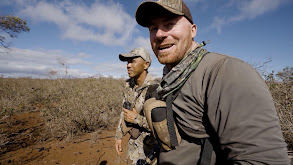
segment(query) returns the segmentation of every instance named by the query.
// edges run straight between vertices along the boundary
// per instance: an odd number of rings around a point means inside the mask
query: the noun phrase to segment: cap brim
[[[130,58],[135,57],[140,57],[140,55],[129,53],[122,53],[124,54],[119,54],[119,59],[122,61],[127,61],[129,57]]]
[[[165,12],[170,12],[177,15],[184,15],[184,13],[177,10],[171,8],[167,6],[163,5],[158,2],[154,1],[146,1],[139,5],[139,6],[136,11],[136,20],[138,24],[144,27],[149,27],[150,23],[150,21],[151,17],[159,14]]]

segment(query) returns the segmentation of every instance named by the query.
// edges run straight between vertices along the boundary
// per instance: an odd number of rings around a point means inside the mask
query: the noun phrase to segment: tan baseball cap
[[[136,20],[138,24],[144,27],[149,27],[150,19],[154,16],[162,14],[163,10],[164,11],[170,12],[176,15],[184,16],[185,17],[193,24],[193,21],[192,16],[189,9],[186,5],[182,0],[160,0],[156,1],[146,1],[141,3],[138,7],[136,11]]]
[[[127,58],[136,57],[140,57],[151,64],[151,57],[149,53],[146,49],[142,48],[136,48],[132,50],[128,53],[119,54],[119,59],[122,61],[127,61]]]

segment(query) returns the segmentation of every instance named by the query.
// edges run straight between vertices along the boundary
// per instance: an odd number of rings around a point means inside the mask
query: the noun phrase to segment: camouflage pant
[[[138,160],[141,159],[145,159],[147,154],[148,155],[156,144],[156,143],[155,139],[151,136],[148,136],[151,134],[143,132],[137,139],[132,139],[130,138],[128,142],[128,147],[127,160],[127,164],[130,165],[135,165]]]

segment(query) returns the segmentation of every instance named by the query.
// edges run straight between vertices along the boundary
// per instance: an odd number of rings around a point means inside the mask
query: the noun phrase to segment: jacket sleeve
[[[258,73],[251,66],[240,60],[232,58],[227,58],[216,64],[212,70],[209,79],[210,79],[206,96],[207,110],[208,118],[214,130],[217,134],[219,138],[221,150],[226,153],[228,159],[235,164],[268,164],[281,165],[290,164],[290,163],[287,153],[286,144],[283,137],[279,123],[279,119],[274,106],[274,102],[268,89],[266,84]]]
[[[124,117],[122,109],[122,105],[121,107],[121,112],[117,128],[116,127],[116,131],[115,140],[119,140],[122,139],[123,135],[125,135],[125,133],[123,131],[123,126],[122,122],[124,122]],[[122,104],[125,102],[126,98],[125,91],[123,94]]]
[[[116,129],[116,131],[115,140],[119,140],[122,139],[123,135],[124,135],[122,127],[122,122],[125,122],[122,120],[124,120],[123,116],[123,112],[121,112],[121,113],[118,125]]]
[[[152,98],[157,98],[159,97],[157,93],[157,92],[156,88],[157,89],[159,85],[158,83],[155,83],[149,86],[145,95],[145,98],[143,104],[147,99]],[[149,131],[151,131],[147,122],[146,116],[145,118],[143,111],[142,113],[141,111],[141,113],[137,115],[134,121],[134,124],[138,124],[141,127]]]

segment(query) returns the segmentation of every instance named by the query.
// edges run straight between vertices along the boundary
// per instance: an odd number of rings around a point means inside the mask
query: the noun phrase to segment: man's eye
[[[172,22],[171,22],[167,24],[170,26],[172,26],[176,24]]]
[[[150,27],[149,30],[151,32],[157,30],[157,28],[155,27]]]

